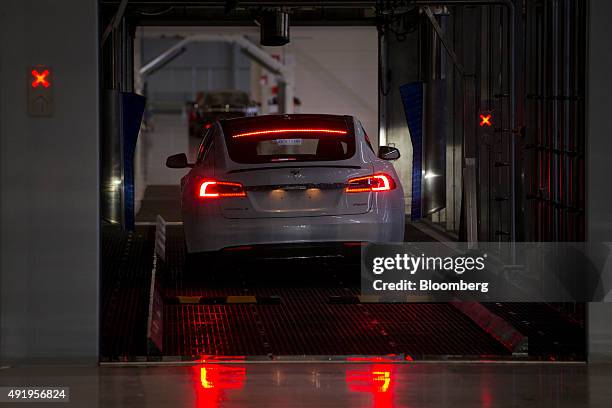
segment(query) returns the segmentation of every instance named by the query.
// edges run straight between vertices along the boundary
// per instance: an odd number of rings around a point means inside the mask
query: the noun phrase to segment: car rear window
[[[252,164],[257,163],[319,161],[334,161],[347,159],[353,156],[355,152],[355,141],[352,123],[347,117],[337,116],[305,115],[283,115],[279,116],[265,116],[224,121],[222,125],[230,158],[235,162]]]

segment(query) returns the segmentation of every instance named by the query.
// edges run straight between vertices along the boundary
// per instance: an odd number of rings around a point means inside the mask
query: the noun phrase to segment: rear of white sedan
[[[384,147],[376,154],[360,122],[349,116],[295,114],[240,118],[217,122],[204,134],[195,164],[187,164],[185,154],[168,157],[168,167],[193,167],[182,180],[182,213],[187,253],[204,253],[264,248],[317,248],[324,249],[356,246],[369,242],[402,242],[404,232],[404,201],[402,187],[390,160],[398,158],[400,153],[394,148]]]

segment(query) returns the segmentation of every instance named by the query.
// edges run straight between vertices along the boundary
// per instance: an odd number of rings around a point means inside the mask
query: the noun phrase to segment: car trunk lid
[[[324,165],[320,164],[307,166],[268,166],[244,168],[227,172],[224,179],[242,183],[246,191],[246,198],[227,198],[220,202],[221,213],[228,218],[259,218],[282,217],[329,216],[360,214],[368,212],[371,206],[371,193],[345,193],[346,182],[351,178],[372,174],[372,167],[368,164],[361,166],[332,164]]]

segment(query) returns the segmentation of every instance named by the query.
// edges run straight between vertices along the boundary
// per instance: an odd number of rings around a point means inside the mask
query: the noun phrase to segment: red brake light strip
[[[298,128],[294,129],[277,129],[263,130],[248,132],[237,134],[231,137],[236,138],[251,136],[255,136],[269,134],[292,133],[316,133],[339,134],[345,134],[349,133],[345,130],[322,129],[302,128]]]

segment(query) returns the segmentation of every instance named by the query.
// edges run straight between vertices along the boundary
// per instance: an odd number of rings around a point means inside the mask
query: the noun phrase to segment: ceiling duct
[[[290,42],[289,31],[289,14],[287,11],[283,11],[279,9],[273,10],[263,10],[259,21],[260,23],[260,43],[264,46],[282,46]]]

